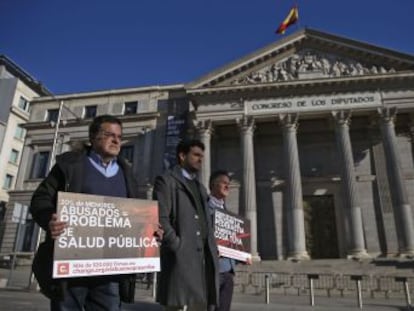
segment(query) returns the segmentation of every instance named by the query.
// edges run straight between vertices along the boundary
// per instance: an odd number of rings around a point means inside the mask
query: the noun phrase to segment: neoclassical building
[[[9,199],[9,191],[14,189],[24,143],[25,135],[25,129],[21,126],[29,120],[30,110],[30,101],[35,97],[51,94],[42,84],[16,64],[12,59],[0,54],[0,183],[0,241],[2,240],[5,224],[5,218],[6,206]],[[16,209],[17,214],[20,209]]]
[[[61,101],[75,114],[66,112],[55,146],[59,153],[87,140],[88,111],[94,108],[95,114],[112,113],[124,120],[125,152],[133,164],[144,196],[149,196],[154,176],[164,171],[167,152],[176,141],[170,134],[176,130],[170,121],[178,114],[185,117],[187,126],[177,127],[189,136],[198,136],[206,145],[204,165],[200,177],[204,184],[214,169],[228,169],[233,175],[228,207],[233,211],[250,219],[252,228],[252,253],[257,259],[268,260],[337,258],[361,258],[383,256],[414,256],[414,239],[413,216],[414,192],[413,126],[414,118],[414,56],[365,43],[309,29],[299,31],[188,84],[85,93],[39,98],[33,102],[25,149],[26,167],[20,167],[17,190],[11,193],[11,211],[13,202],[28,202],[32,191],[46,171],[36,176],[40,158],[45,164],[52,149],[53,133],[48,117],[53,110],[55,115]],[[1,252],[10,251],[11,232],[9,242],[3,241]]]
[[[8,254],[16,250],[20,253],[30,253],[35,249],[38,242],[39,228],[34,222],[30,214],[22,214],[23,219],[19,222],[12,221],[13,216],[22,206],[24,211],[30,204],[32,193],[47,174],[54,163],[54,156],[67,151],[82,148],[88,143],[88,127],[92,119],[97,115],[110,114],[118,116],[123,121],[123,138],[122,155],[133,164],[134,173],[138,177],[140,189],[143,198],[150,197],[152,188],[150,184],[156,174],[162,172],[165,132],[167,114],[171,112],[169,107],[185,105],[185,93],[183,85],[170,85],[132,88],[117,90],[109,90],[52,96],[46,96],[35,98],[31,103],[31,110],[29,122],[25,125],[26,137],[16,182],[15,190],[9,192],[10,196],[6,213],[6,225],[4,237],[1,243],[0,252],[5,258],[9,258]]]

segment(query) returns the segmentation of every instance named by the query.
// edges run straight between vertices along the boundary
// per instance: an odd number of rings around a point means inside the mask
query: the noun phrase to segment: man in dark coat
[[[78,193],[135,198],[138,196],[136,183],[132,175],[132,170],[129,164],[118,156],[120,151],[122,134],[122,125],[119,119],[108,115],[104,115],[95,118],[89,128],[90,149],[82,152],[68,152],[57,157],[56,163],[49,174],[41,183],[33,195],[30,210],[34,219],[46,232],[46,240],[41,245],[34,261],[33,270],[45,270],[45,273],[51,275],[53,252],[53,240],[58,238],[64,231],[67,224],[58,220],[56,212],[57,191],[66,191]],[[77,278],[62,281],[50,280],[51,284],[37,276],[43,291],[51,300],[51,311],[70,310],[104,310],[111,311],[120,310],[122,301],[133,302],[133,290],[135,282],[135,275],[114,275],[108,276]],[[41,279],[47,284],[41,284]]]
[[[159,275],[157,294],[157,301],[169,310],[205,311],[211,306],[218,304],[218,253],[207,203],[207,193],[205,188],[196,178],[196,174],[200,170],[204,152],[204,145],[198,140],[180,142],[177,148],[177,159],[179,164],[164,174],[156,178],[154,189],[154,198],[158,200],[160,212],[160,222],[164,231],[164,235],[161,246],[161,271]]]

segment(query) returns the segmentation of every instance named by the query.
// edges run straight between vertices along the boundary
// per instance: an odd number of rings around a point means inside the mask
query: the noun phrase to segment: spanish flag
[[[297,21],[299,17],[298,12],[298,8],[296,4],[294,7],[292,7],[284,21],[282,22],[276,31],[277,34],[284,34],[286,29],[291,25],[292,25],[297,22]]]

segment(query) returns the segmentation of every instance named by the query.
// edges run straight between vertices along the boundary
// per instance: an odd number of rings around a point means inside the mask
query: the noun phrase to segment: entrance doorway
[[[334,197],[331,195],[324,195],[322,196],[304,196],[303,200],[305,223],[306,245],[307,251],[311,258],[314,259],[339,258],[339,254],[335,214]]]

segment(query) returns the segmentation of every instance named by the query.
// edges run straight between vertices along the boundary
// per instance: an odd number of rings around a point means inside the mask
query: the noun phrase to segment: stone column
[[[396,135],[394,125],[394,121],[396,113],[396,109],[383,108],[385,109],[378,109],[381,117],[381,132],[383,141],[384,151],[386,159],[388,176],[391,194],[394,202],[393,207],[399,245],[399,251],[401,256],[414,256],[414,232],[411,206],[409,202],[406,187],[403,176],[401,166],[397,145]]]
[[[199,139],[203,143],[205,147],[204,154],[204,158],[202,162],[202,168],[200,172],[200,180],[204,186],[208,189],[209,187],[209,180],[211,172],[211,152],[210,154],[211,146],[211,136],[213,132],[212,122],[209,120],[202,120],[195,123]]]
[[[305,228],[303,206],[303,200],[299,159],[297,143],[297,125],[298,116],[296,115],[286,114],[288,115],[281,115],[280,118],[283,130],[284,161],[286,170],[286,189],[287,201],[289,239],[289,245],[288,258],[297,260],[306,259],[310,259],[306,249],[305,232]]]
[[[348,226],[349,234],[348,256],[351,258],[365,258],[369,257],[366,251],[364,239],[363,225],[361,209],[357,189],[353,155],[349,131],[350,117],[350,112],[338,111],[340,112],[331,112],[335,120],[335,132],[337,143],[338,153],[340,160],[343,192],[345,203],[345,215]]]
[[[150,183],[152,178],[151,173],[152,172],[151,168],[151,163],[153,163],[152,159],[153,134],[153,129],[150,127],[146,127],[141,130],[144,135],[143,157],[143,171],[142,171],[145,183],[146,184]],[[137,167],[140,164],[136,163]]]
[[[24,145],[22,152],[22,156],[21,156],[19,169],[17,174],[17,178],[15,186],[15,190],[24,190],[23,183],[24,185],[24,180],[28,178],[30,173],[29,171],[31,165],[33,161],[32,157],[33,153],[32,141],[31,137],[26,137]]]
[[[59,154],[66,152],[71,150],[71,146],[70,145],[71,139],[70,134],[62,134],[61,137],[59,152]]]
[[[134,148],[134,163],[133,165],[134,169],[134,173],[137,177],[139,188],[139,192],[143,195],[148,199],[152,199],[152,189],[153,187],[151,183],[153,182],[152,178],[153,156],[153,142],[154,132],[153,127],[149,126],[147,127],[142,127],[135,139]]]
[[[413,113],[411,114],[410,115],[409,131],[411,143],[411,149],[412,157],[414,157],[414,113]]]
[[[254,128],[254,119],[251,117],[245,117],[237,122],[238,123],[241,135],[241,144],[243,177],[242,182],[242,203],[246,218],[250,220],[251,226],[251,252],[254,260],[260,260],[257,247],[257,217],[256,194],[255,166],[253,140]]]
[[[149,185],[148,183],[146,191],[146,196],[147,200],[152,200],[153,198],[153,187],[150,183]]]

